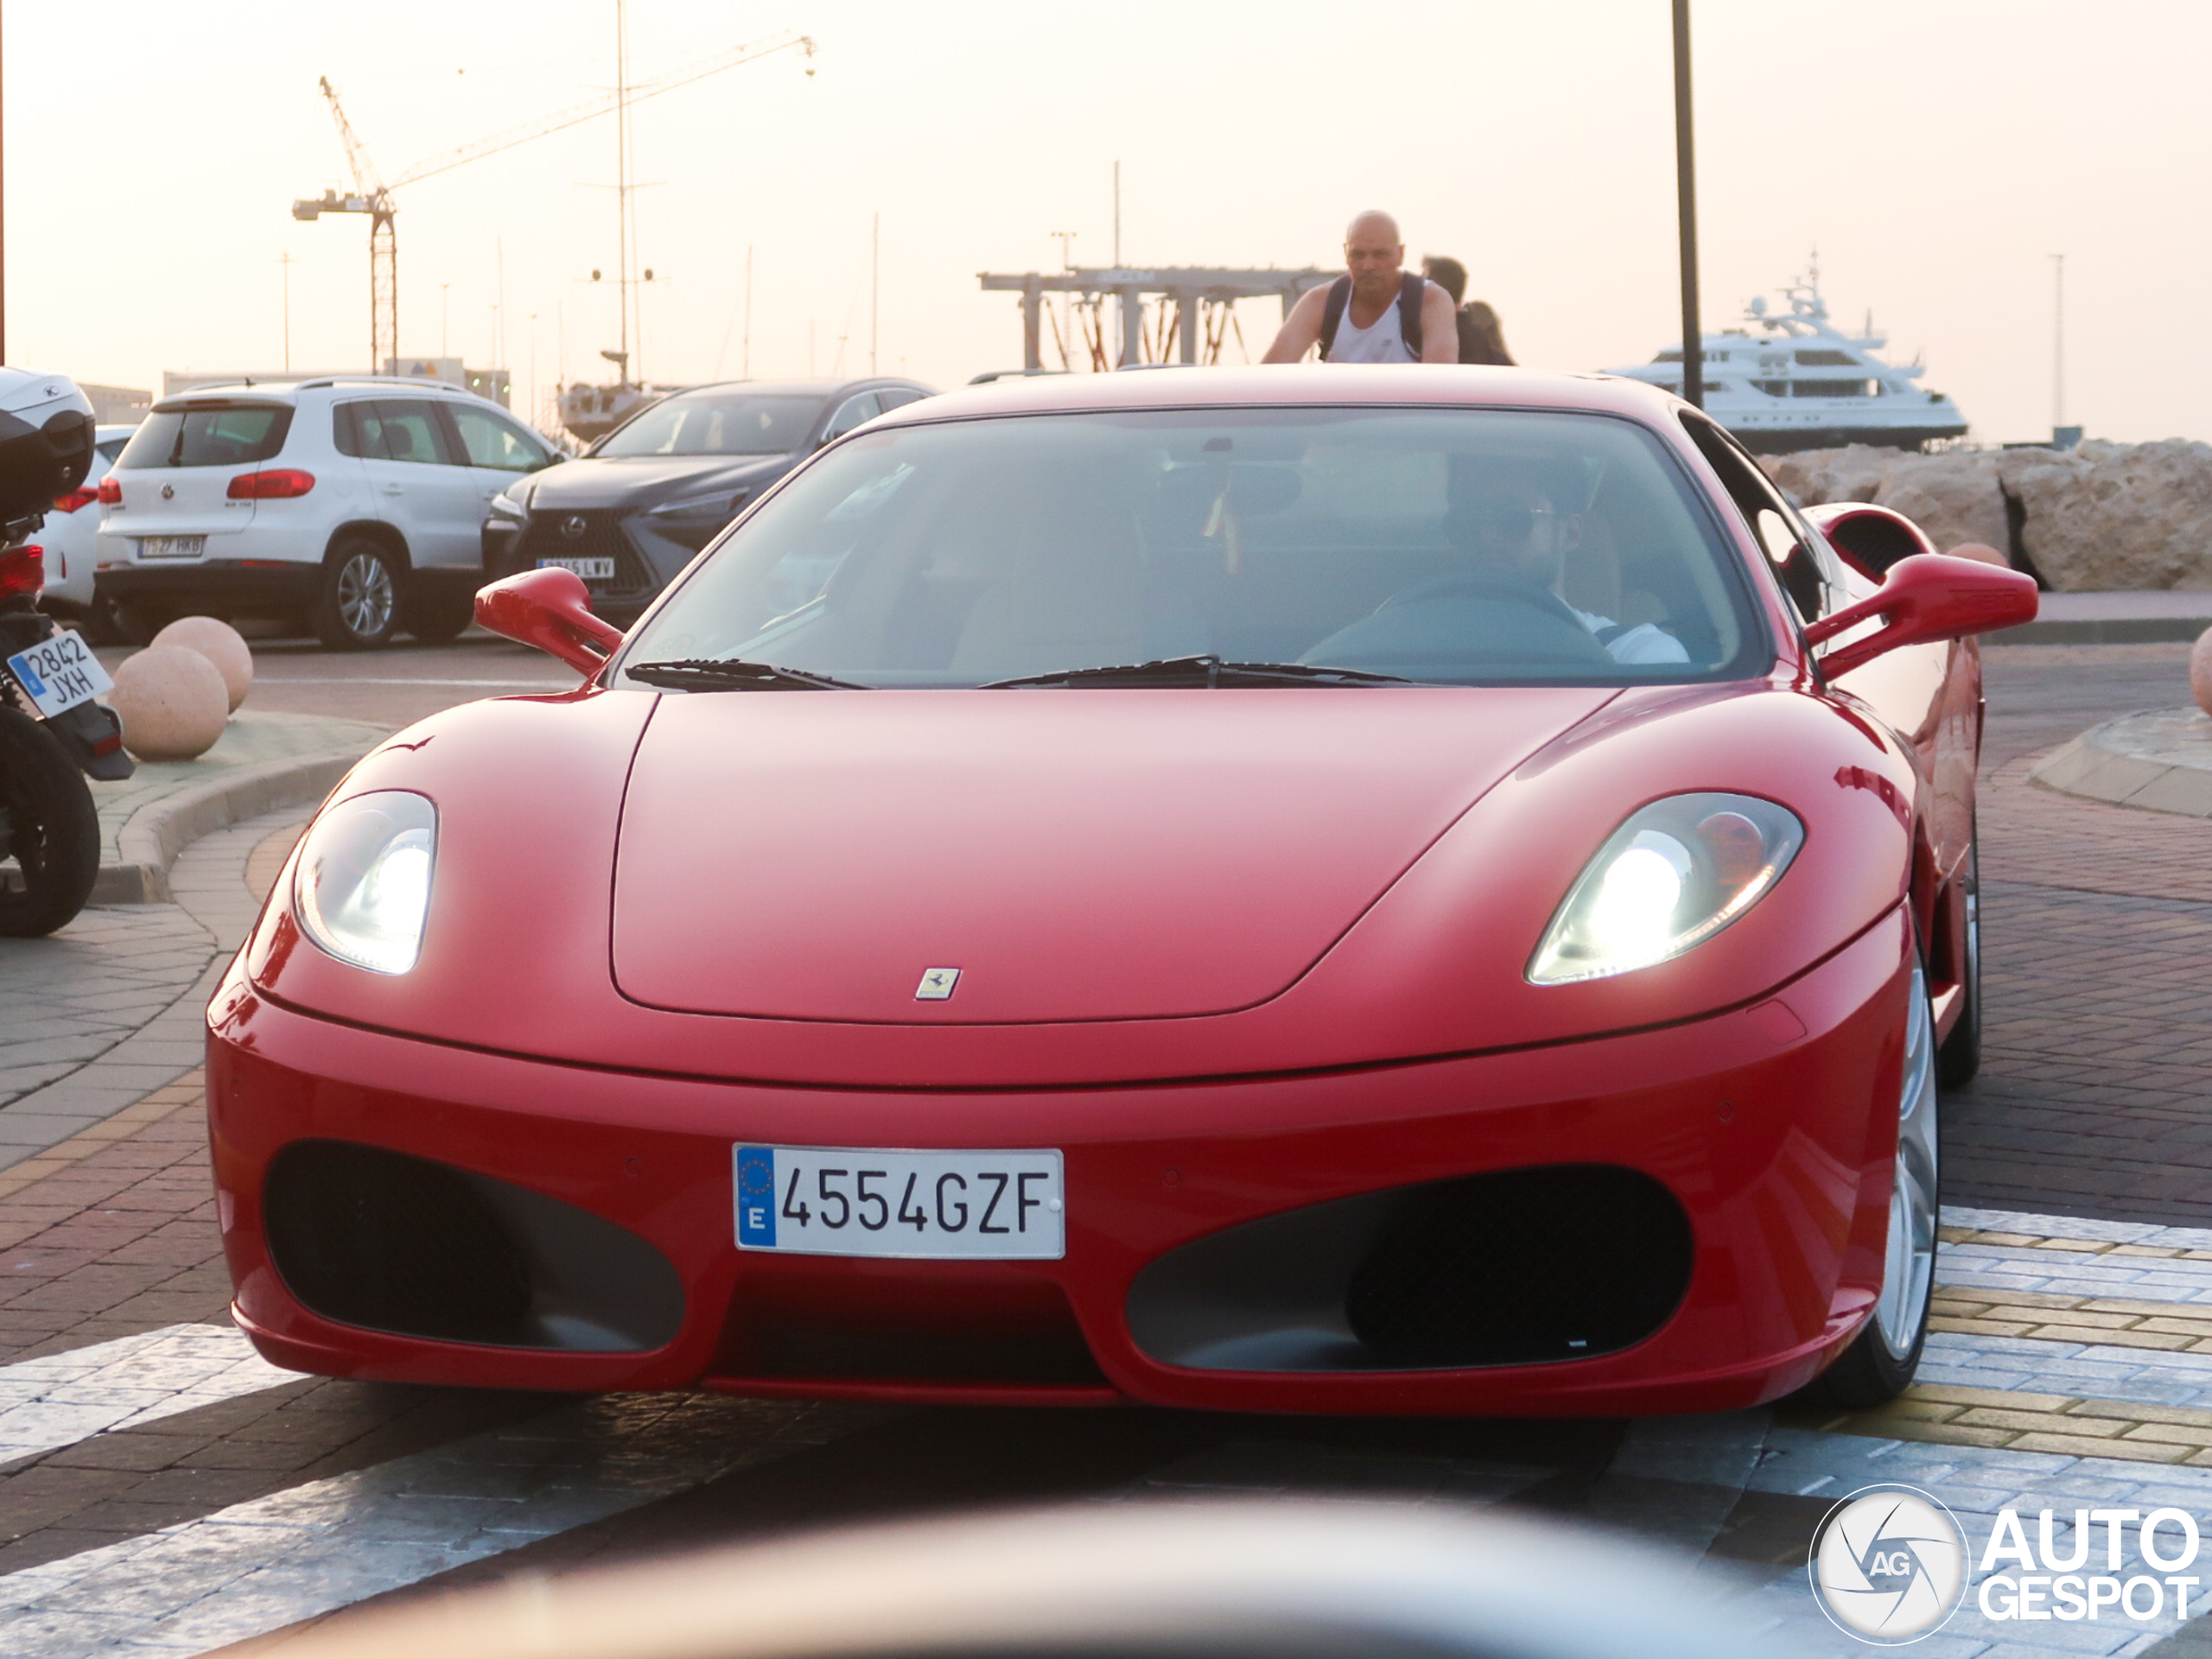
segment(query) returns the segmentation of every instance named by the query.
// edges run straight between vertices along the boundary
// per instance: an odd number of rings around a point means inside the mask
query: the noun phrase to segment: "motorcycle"
[[[81,485],[92,460],[94,428],[90,403],[67,378],[0,368],[0,937],[35,937],[51,932],[77,914],[91,894],[99,865],[101,831],[86,778],[119,780],[133,772],[116,715],[93,700],[113,683],[79,634],[64,630],[36,605],[43,581],[43,551],[31,541],[52,502]]]

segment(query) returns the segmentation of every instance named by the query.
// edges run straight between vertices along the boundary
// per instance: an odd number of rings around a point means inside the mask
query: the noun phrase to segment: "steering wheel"
[[[1547,588],[1510,575],[1484,572],[1467,572],[1422,581],[1390,596],[1375,612],[1320,641],[1302,655],[1305,662],[1388,670],[1394,664],[1461,661],[1506,667],[1614,666],[1611,655],[1572,607]]]

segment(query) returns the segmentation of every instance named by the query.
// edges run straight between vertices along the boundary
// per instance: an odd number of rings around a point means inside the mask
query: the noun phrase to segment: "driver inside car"
[[[1577,467],[1562,464],[1459,460],[1452,469],[1445,524],[1447,538],[1487,571],[1525,582],[1556,598],[1618,664],[1681,664],[1689,659],[1681,642],[1651,622],[1627,626],[1573,605],[1562,593],[1569,563],[1585,546],[1584,491]]]

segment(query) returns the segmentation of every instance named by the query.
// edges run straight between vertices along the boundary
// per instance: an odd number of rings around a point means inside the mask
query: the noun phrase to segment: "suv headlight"
[[[658,521],[679,521],[690,524],[712,524],[716,529],[734,518],[748,496],[747,490],[724,488],[676,499],[648,510],[645,517]]]
[[[404,975],[416,964],[427,915],[435,855],[436,814],[430,799],[410,791],[381,791],[351,798],[328,809],[311,829],[296,864],[293,894],[294,912],[304,931],[322,950],[342,962],[387,975]]]
[[[1544,986],[1609,976],[1667,961],[1688,950],[1739,918],[1778,880],[1805,839],[1802,823],[1787,809],[1758,798],[1715,792],[1678,795],[1643,807],[1618,828],[1585,868],[1554,916],[1525,972],[1529,982]]]

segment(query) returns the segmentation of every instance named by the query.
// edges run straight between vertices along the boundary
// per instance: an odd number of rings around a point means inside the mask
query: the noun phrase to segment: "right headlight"
[[[1530,983],[1557,984],[1615,976],[1676,957],[1727,926],[1773,887],[1803,842],[1803,823],[1789,810],[1758,798],[1714,792],[1675,796],[1641,808],[1617,830],[1582,872],[1548,928],[1525,973]]]
[[[351,798],[327,810],[311,830],[296,862],[293,896],[295,914],[306,934],[323,950],[341,961],[378,973],[398,976],[410,970],[416,960],[427,918],[435,855],[436,816],[432,801],[411,791],[380,791]]]

